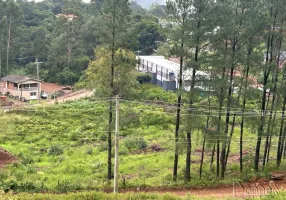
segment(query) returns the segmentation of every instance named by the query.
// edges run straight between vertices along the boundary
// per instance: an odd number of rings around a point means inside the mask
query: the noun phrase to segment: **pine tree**
[[[105,95],[110,98],[109,107],[109,124],[107,133],[108,147],[108,161],[107,159],[108,169],[107,177],[110,181],[112,178],[112,142],[111,135],[113,124],[113,103],[112,98],[116,96],[119,93],[115,89],[114,85],[116,52],[119,48],[125,47],[128,40],[128,27],[129,15],[131,14],[131,10],[128,5],[130,4],[129,0],[106,0],[103,4],[100,13],[102,14],[98,16],[98,23],[97,21],[98,28],[98,32],[99,38],[101,43],[105,45],[107,49],[111,51],[110,74],[110,82],[109,84],[110,92]]]
[[[269,14],[266,23],[267,30],[266,35],[266,46],[265,63],[263,69],[263,78],[262,82],[263,86],[263,90],[261,100],[261,109],[260,124],[258,130],[258,134],[257,138],[255,156],[254,164],[254,168],[257,172],[259,169],[259,162],[262,137],[264,135],[264,131],[266,123],[267,116],[267,91],[269,87],[269,84],[271,76],[275,77],[275,71],[276,65],[277,57],[279,53],[275,50],[278,38],[276,33],[277,27],[281,26],[279,18],[283,15],[283,1],[276,0],[274,1],[268,2],[268,12]],[[271,112],[269,120],[272,121],[272,115],[273,111],[271,108]],[[269,141],[266,141],[266,145],[269,146]],[[264,157],[268,154],[265,152]],[[265,149],[267,152],[267,146]]]
[[[194,104],[199,93],[195,88],[195,86],[197,79],[203,82],[208,77],[201,77],[197,75],[197,71],[201,69],[205,65],[206,57],[205,55],[208,51],[208,47],[212,42],[214,36],[210,34],[215,28],[216,24],[214,16],[217,8],[215,1],[211,0],[206,0],[202,1],[200,0],[196,0],[192,2],[192,7],[190,15],[190,26],[191,34],[188,40],[188,45],[193,52],[189,56],[186,63],[186,68],[192,71],[189,95],[188,109],[187,128],[187,134],[186,136],[187,140],[186,165],[185,178],[185,182],[190,182],[191,172],[191,150],[192,132],[195,128],[194,123],[194,119],[192,116],[191,118],[193,105]],[[208,127],[208,119],[207,121],[206,127]]]
[[[7,17],[5,16],[1,19],[0,24],[0,79],[2,76],[2,69],[3,55],[2,57],[3,52],[4,40],[4,35],[7,25]]]
[[[11,0],[9,2],[8,0],[6,12],[7,18],[7,23],[8,21],[7,28],[7,46],[6,51],[7,49],[6,56],[6,72],[8,75],[9,71],[9,64],[10,52],[12,36],[12,28],[14,23],[21,18],[21,11],[19,5],[15,2]]]
[[[175,153],[174,157],[173,176],[173,181],[177,181],[178,162],[179,158],[179,135],[181,119],[181,107],[182,101],[183,79],[183,69],[187,52],[187,48],[186,43],[190,32],[189,27],[189,17],[192,6],[192,0],[176,0],[174,1],[167,1],[167,11],[168,15],[172,21],[176,22],[177,26],[171,36],[172,39],[176,46],[172,49],[172,53],[180,58],[180,67],[178,80],[179,92],[178,91],[177,106],[176,124],[175,133]]]

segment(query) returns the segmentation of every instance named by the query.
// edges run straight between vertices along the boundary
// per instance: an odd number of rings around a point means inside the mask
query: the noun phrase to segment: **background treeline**
[[[79,0],[46,0],[38,3],[19,0],[21,1],[11,1],[0,1],[0,75],[2,77],[8,74],[18,74],[27,75],[32,77],[36,75],[36,69],[33,63],[37,59],[43,62],[40,73],[42,79],[51,82],[57,82],[63,84],[73,84],[78,81],[83,72],[87,67],[90,60],[94,58],[94,48],[101,43],[97,40],[97,35],[100,34],[99,23],[103,23],[96,19],[100,13],[100,9],[103,4],[103,0],[96,0],[89,3],[85,3]],[[143,9],[137,2],[133,2],[129,5],[132,10],[132,14],[130,18],[130,44],[129,49],[135,52],[140,50],[145,54],[151,54],[157,46],[158,41],[164,41],[164,35],[158,18],[152,14],[152,10],[160,6],[154,4],[149,10]],[[74,18],[66,18],[70,16]]]

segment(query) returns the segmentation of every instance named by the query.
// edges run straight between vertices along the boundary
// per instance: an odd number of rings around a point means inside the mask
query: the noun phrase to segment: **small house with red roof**
[[[14,97],[20,100],[34,100],[38,99],[39,96],[38,91],[41,95],[41,83],[40,81],[38,85],[38,80],[33,78],[25,77],[27,76],[15,75],[10,75],[0,79],[0,91],[3,95],[8,93]]]

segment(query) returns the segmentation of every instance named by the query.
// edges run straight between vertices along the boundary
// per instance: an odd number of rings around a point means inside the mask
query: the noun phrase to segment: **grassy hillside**
[[[0,146],[13,154],[18,160],[0,172],[0,188],[7,192],[11,190],[18,192],[26,191],[33,192],[53,191],[60,192],[109,188],[113,185],[106,180],[107,168],[107,152],[106,131],[108,115],[108,105],[106,101],[95,101],[91,100],[43,107],[39,107],[2,113],[0,117],[1,121]],[[247,160],[253,153],[253,140],[257,137],[253,134],[246,133],[247,139],[244,143],[244,150],[251,152],[245,156],[245,166],[243,175],[239,173],[238,151],[239,147],[239,129],[235,129],[227,173],[225,180],[217,179],[215,175],[215,163],[211,166],[211,153],[214,143],[211,137],[207,143],[202,178],[200,179],[198,174],[199,170],[201,146],[203,135],[200,130],[193,132],[192,161],[192,175],[191,184],[184,185],[185,147],[185,135],[182,130],[180,141],[179,179],[176,183],[172,181],[173,153],[174,151],[175,107],[164,103],[147,103],[142,101],[122,100],[120,104],[120,188],[149,187],[167,187],[190,186],[197,187],[212,186],[224,183],[231,184],[235,181],[242,181],[250,179],[253,175],[260,176],[269,176],[269,171],[274,169],[270,163],[266,167],[264,172],[257,174],[252,170],[251,165]],[[138,94],[138,98],[154,99],[174,102],[176,95],[172,93],[167,93],[158,88],[150,88],[146,85],[147,89]],[[283,163],[281,168],[286,167]]]

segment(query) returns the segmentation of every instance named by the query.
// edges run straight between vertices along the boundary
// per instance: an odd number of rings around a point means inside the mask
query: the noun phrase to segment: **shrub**
[[[145,140],[143,140],[145,139],[141,137],[139,138],[127,138],[124,142],[125,147],[129,149],[133,149],[138,150],[143,149],[147,147],[147,144]]]
[[[32,157],[23,157],[22,162],[23,165],[28,165],[34,163],[34,161]]]
[[[102,152],[107,150],[108,149],[108,145],[107,142],[101,142],[101,143],[98,148],[99,151]]]
[[[128,148],[125,146],[121,146],[119,149],[119,155],[127,155],[129,152]]]
[[[80,188],[80,184],[76,183],[71,183],[70,181],[66,181],[67,180],[63,181],[58,181],[58,185],[57,187],[58,191],[63,192],[73,191],[81,189]]]
[[[52,94],[51,95],[52,100],[53,99],[63,96],[65,94],[64,91],[61,90],[56,92]]]
[[[145,83],[149,83],[150,82],[152,78],[151,75],[150,75],[146,73],[140,73],[137,77],[137,81],[141,84]]]
[[[48,153],[50,155],[62,155],[63,153],[63,149],[59,146],[55,145],[57,146],[51,146]]]
[[[87,154],[91,155],[93,152],[93,148],[89,147],[86,149],[86,154]]]

